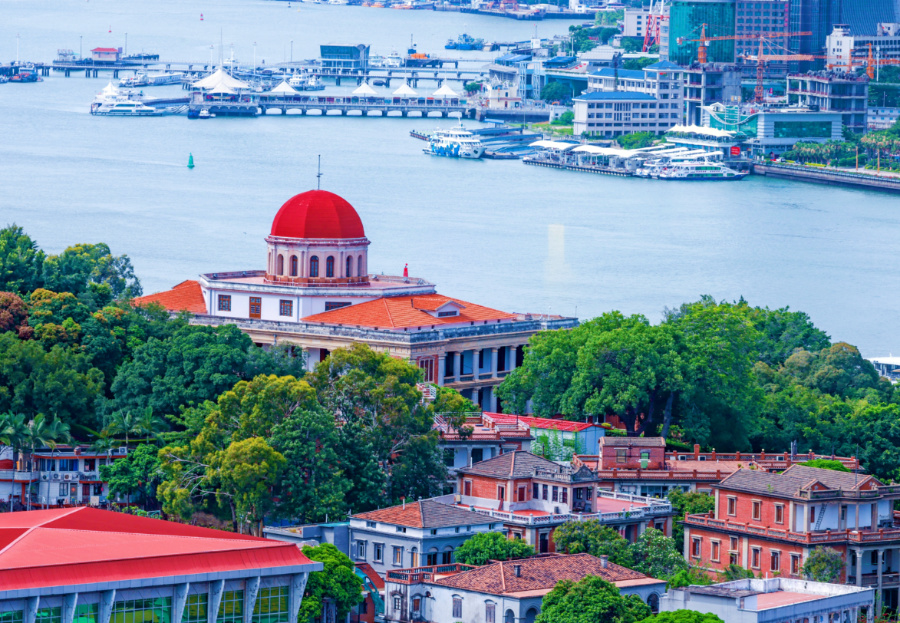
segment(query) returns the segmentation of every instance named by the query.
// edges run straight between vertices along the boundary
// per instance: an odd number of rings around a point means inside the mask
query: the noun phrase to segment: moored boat
[[[480,159],[484,153],[485,147],[479,139],[461,125],[457,128],[446,130],[437,130],[429,136],[429,148],[422,151],[430,155],[469,159]]]

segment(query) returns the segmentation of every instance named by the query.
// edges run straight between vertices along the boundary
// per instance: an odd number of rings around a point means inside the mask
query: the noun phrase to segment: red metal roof
[[[0,514],[0,586],[4,590],[35,588],[145,578],[311,564],[294,544],[85,507],[73,509],[56,509]]]
[[[515,424],[517,420],[533,428],[546,429],[556,429],[560,431],[571,432],[580,432],[593,427],[598,426],[594,424],[557,419],[522,416],[485,412],[484,415],[490,417],[496,424]]]
[[[175,286],[170,290],[135,298],[132,302],[136,305],[144,305],[152,303],[158,303],[167,310],[176,312],[187,311],[192,313],[203,314],[207,313],[206,303],[199,282],[192,280],[187,280]]]
[[[438,294],[395,297],[386,297],[317,314],[303,318],[303,322],[383,328],[388,329],[426,327],[483,321],[516,319],[515,315]],[[446,317],[436,317],[423,310],[434,310],[448,303],[454,303],[461,308],[458,315]]]
[[[364,238],[365,234],[362,222],[356,210],[346,200],[335,194],[327,191],[313,190],[296,195],[283,204],[273,220],[271,231],[271,236],[305,239],[343,239]]]

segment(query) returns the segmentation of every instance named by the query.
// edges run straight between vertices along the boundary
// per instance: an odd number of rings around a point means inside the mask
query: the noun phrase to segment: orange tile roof
[[[418,528],[434,528],[487,523],[491,521],[489,517],[450,505],[427,499],[354,515],[353,518],[390,524]]]
[[[137,305],[145,305],[151,303],[158,303],[167,310],[176,312],[185,311],[201,314],[207,314],[206,303],[199,282],[194,280],[186,280],[175,286],[170,290],[135,298],[133,302]]]
[[[444,325],[491,320],[515,320],[515,315],[438,294],[423,295],[396,297],[386,297],[309,316],[301,319],[305,322],[369,327],[383,329],[395,329]],[[458,316],[436,317],[423,310],[433,311],[449,302],[455,303],[461,307]]]

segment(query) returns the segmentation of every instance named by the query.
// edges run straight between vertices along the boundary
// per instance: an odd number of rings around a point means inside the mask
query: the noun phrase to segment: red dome
[[[362,222],[356,211],[346,200],[331,192],[319,190],[313,190],[296,195],[283,204],[273,220],[271,231],[272,236],[288,238],[313,239],[349,239],[366,237]]]

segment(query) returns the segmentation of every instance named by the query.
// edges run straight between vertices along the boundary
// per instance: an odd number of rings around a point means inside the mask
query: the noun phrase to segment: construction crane
[[[759,51],[755,59],[751,56],[746,60],[756,60],[757,64],[756,81],[754,99],[756,103],[764,103],[764,92],[763,85],[764,71],[766,63],[771,60],[790,61],[810,61],[819,58],[828,58],[824,56],[820,56],[803,54],[765,54],[764,49],[765,37],[761,37],[759,41]]]
[[[645,28],[645,33],[642,51],[647,53],[653,44],[661,45],[661,22],[668,21],[669,17],[665,12],[665,0],[659,0],[659,3],[651,1],[650,10]]]
[[[866,66],[866,73],[870,80],[876,79],[876,68],[886,65],[896,65],[900,64],[900,59],[877,59],[873,56],[871,43],[868,44],[868,54],[866,58],[861,58],[853,59],[851,54],[851,58],[848,63],[828,63],[828,69],[837,68],[841,68],[849,70],[859,67]]]
[[[716,41],[737,40],[755,40],[770,39],[794,36],[804,36],[811,35],[811,32],[781,32],[757,34],[710,37],[706,37],[706,30],[707,24],[703,24],[700,38],[687,40],[683,38],[677,38],[678,45],[688,42],[698,42],[697,61],[702,64],[707,63],[707,48],[710,42]]]

